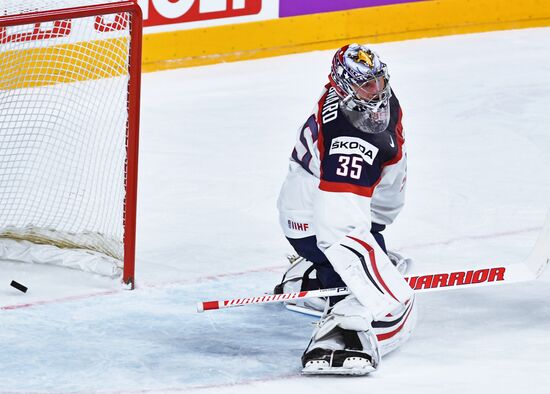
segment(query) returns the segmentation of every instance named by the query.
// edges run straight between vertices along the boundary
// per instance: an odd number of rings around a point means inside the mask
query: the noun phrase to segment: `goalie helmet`
[[[390,118],[390,110],[389,101],[391,97],[391,91],[386,64],[382,62],[376,53],[365,46],[356,44],[350,44],[339,49],[333,57],[331,71],[329,78],[331,85],[341,99],[341,105],[349,119],[354,125],[365,132],[376,133],[384,131],[388,126]]]

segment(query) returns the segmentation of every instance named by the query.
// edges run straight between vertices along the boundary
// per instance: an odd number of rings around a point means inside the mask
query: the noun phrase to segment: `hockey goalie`
[[[400,104],[390,86],[387,68],[376,53],[366,46],[352,44],[340,48],[333,57],[329,79],[312,113],[300,129],[290,160],[289,170],[278,200],[280,221],[285,235],[300,258],[290,266],[275,292],[283,293],[323,288],[348,287],[352,293],[345,297],[332,297],[328,300],[306,300],[296,307],[320,311],[322,316],[302,357],[303,374],[320,374],[364,375],[377,369],[382,355],[389,353],[408,340],[415,325],[416,313],[414,294],[404,278],[404,271],[409,260],[387,250],[382,232],[396,217],[403,206],[406,180],[406,153]]]

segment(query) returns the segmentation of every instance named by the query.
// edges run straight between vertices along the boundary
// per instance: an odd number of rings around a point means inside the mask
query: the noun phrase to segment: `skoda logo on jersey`
[[[363,159],[366,162],[370,165],[372,165],[378,153],[379,149],[373,145],[359,138],[355,137],[338,137],[333,139],[330,148],[329,155],[335,154],[354,155],[360,155]]]

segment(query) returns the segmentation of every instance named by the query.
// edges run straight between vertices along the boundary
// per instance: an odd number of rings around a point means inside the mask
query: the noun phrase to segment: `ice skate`
[[[377,369],[380,362],[380,357],[377,340],[370,324],[371,320],[369,312],[352,296],[351,296],[336,304],[318,323],[311,340],[302,357],[302,373],[306,375],[365,375]]]

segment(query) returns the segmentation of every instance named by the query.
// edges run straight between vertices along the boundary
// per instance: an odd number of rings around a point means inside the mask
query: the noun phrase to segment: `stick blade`
[[[550,263],[550,210],[548,211],[545,223],[530,254],[526,260],[525,263],[537,278],[541,276]]]

